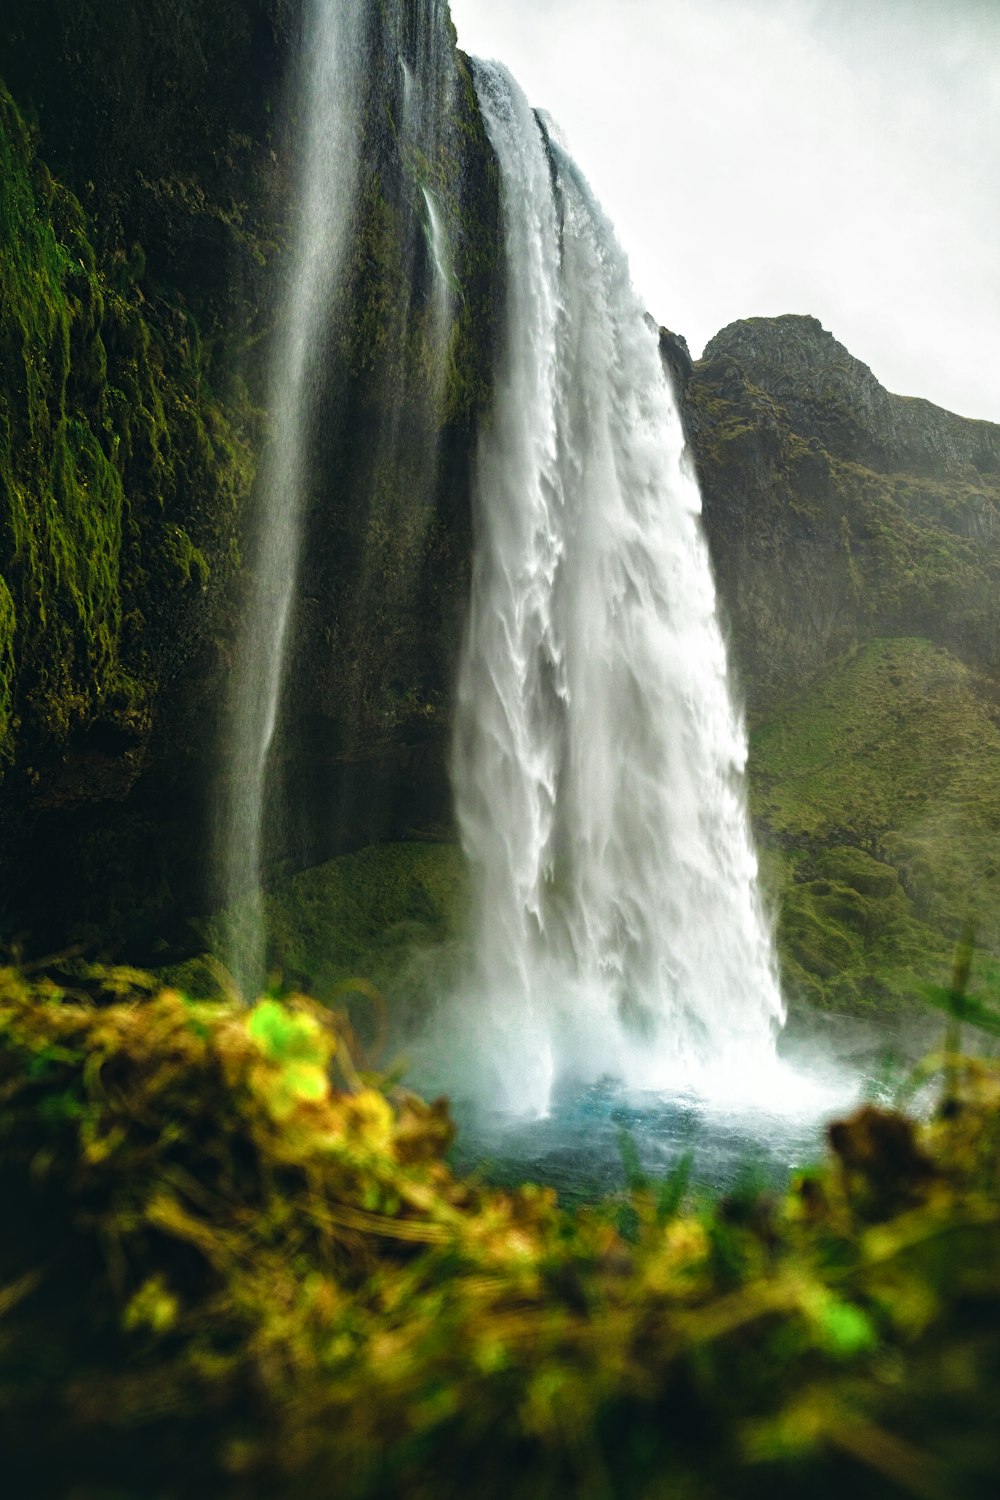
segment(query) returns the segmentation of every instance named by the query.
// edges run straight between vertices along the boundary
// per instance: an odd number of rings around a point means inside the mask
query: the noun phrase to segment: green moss
[[[456,845],[412,842],[371,847],[289,877],[265,898],[270,963],[283,981],[327,1000],[345,980],[361,977],[375,984],[401,1019],[416,1019],[447,983],[455,958],[467,897],[464,859]],[[211,992],[217,980],[202,962],[197,970],[173,971],[170,976],[175,982],[196,983],[200,993]],[[203,925],[202,934],[209,951],[222,951],[228,918],[225,914]]]
[[[120,563],[125,500],[121,475],[110,457],[103,350],[97,348],[104,306],[91,251],[82,230],[80,211],[68,195],[45,178],[38,187],[27,133],[7,93],[0,91],[0,368],[7,416],[0,430],[0,504],[5,528],[0,562],[13,612],[14,653],[25,696],[40,725],[58,737],[120,685],[122,676],[118,655],[121,620]]]
[[[116,259],[107,276],[98,264],[81,206],[38,161],[28,132],[9,94],[0,86],[0,721],[0,755],[9,760],[16,748],[15,726],[20,720],[34,751],[102,718],[125,722],[132,731],[146,722],[159,683],[148,617],[160,613],[159,592],[207,582],[211,557],[231,550],[235,518],[253,480],[249,443],[203,382],[199,339],[190,318],[161,299],[155,309],[131,278],[143,268],[138,246],[129,263]]]
[[[877,860],[859,848],[839,847],[822,851],[815,862],[821,874],[873,900],[883,907],[896,906],[901,896],[898,873],[893,867]]]
[[[5,581],[0,577],[0,761],[8,760],[12,756],[14,739],[12,717],[15,670],[15,655],[14,648],[16,625],[16,613],[13,600]]]
[[[176,587],[183,589],[193,584],[201,588],[207,587],[211,570],[203,552],[194,545],[189,535],[183,527],[173,525],[164,528],[162,549],[165,562],[172,568]]]
[[[770,851],[769,883],[776,896],[779,945],[790,990],[818,1003],[858,1010],[917,998],[929,976],[945,976],[952,944],[970,917],[976,922],[987,970],[1000,954],[1000,864],[996,853],[1000,827],[1000,735],[991,684],[927,641],[900,639],[873,642],[833,666],[806,691],[758,724],[752,738],[750,770],[753,810],[760,837]]]

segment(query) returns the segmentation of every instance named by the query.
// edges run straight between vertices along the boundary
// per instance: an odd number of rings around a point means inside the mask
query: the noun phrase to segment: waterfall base
[[[777,1060],[771,1075],[754,1090],[755,1097],[726,1096],[724,1086],[734,1080],[715,1079],[716,1089],[703,1093],[691,1088],[665,1092],[630,1089],[607,1078],[587,1085],[567,1080],[553,1090],[549,1114],[541,1118],[512,1117],[457,1100],[453,1106],[461,1128],[454,1157],[462,1170],[475,1170],[498,1186],[530,1181],[555,1187],[566,1201],[596,1199],[626,1188],[638,1172],[666,1194],[687,1185],[716,1191],[737,1192],[741,1185],[783,1187],[791,1172],[820,1158],[827,1122],[851,1109],[863,1095],[889,1100],[890,1091],[875,1069],[859,1070],[848,1062],[812,1055],[792,1061]]]

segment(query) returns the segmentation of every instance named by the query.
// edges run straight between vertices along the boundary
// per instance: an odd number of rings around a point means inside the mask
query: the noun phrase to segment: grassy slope
[[[979,972],[989,978],[1000,950],[1000,864],[996,854],[1000,822],[1000,732],[995,687],[944,651],[921,639],[872,641],[826,670],[807,690],[760,722],[753,733],[750,771],[754,817],[763,849],[765,876],[776,898],[779,942],[786,985],[792,997],[836,1009],[860,1011],[882,1006],[897,1007],[946,972],[952,948],[965,920],[975,920],[982,949]]]
[[[265,910],[271,966],[283,983],[299,987],[327,1002],[349,981],[360,979],[383,994],[395,1018],[404,1023],[418,1019],[449,982],[458,957],[461,924],[467,901],[467,871],[459,848],[454,844],[412,842],[376,846],[343,856],[285,879],[266,897]],[[216,971],[203,959],[169,971],[168,978],[197,994],[212,994],[217,983]],[[228,916],[224,913],[198,925],[207,953],[228,952]],[[364,1001],[352,1007],[352,1019],[369,1035]]]

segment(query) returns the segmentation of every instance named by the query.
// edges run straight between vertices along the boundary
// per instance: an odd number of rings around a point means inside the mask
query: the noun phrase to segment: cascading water
[[[739,1089],[741,1081],[773,1068],[775,1036],[783,1017],[769,932],[761,910],[744,799],[745,734],[731,699],[695,480],[684,457],[681,424],[657,347],[612,230],[571,158],[501,66],[475,64],[476,89],[501,172],[508,275],[506,342],[492,423],[481,440],[475,509],[476,545],[471,611],[460,676],[453,774],[459,826],[474,880],[474,974],[443,1022],[463,1076],[441,1080],[519,1114],[545,1114],[556,1079],[618,1077],[639,1088]]]
[[[453,779],[462,840],[475,876],[474,972],[442,1016],[423,1077],[522,1116],[544,1116],[556,1081],[616,1079],[666,1095],[686,1088],[738,1097],[747,1074],[771,1076],[782,1009],[742,795],[746,740],[730,699],[696,485],[685,465],[681,427],[657,347],[611,230],[568,155],[502,68],[476,65],[477,92],[501,173],[507,267],[506,332],[492,412],[479,443],[473,594],[458,693]],[[467,249],[456,155],[456,72],[444,0],[385,14],[371,1],[311,0],[305,43],[299,219],[271,375],[272,438],[263,464],[246,612],[231,694],[230,788],[220,851],[231,921],[229,966],[248,995],[263,977],[267,945],[261,887],[276,815],[302,787],[290,765],[327,769],[309,738],[303,755],[288,736],[313,710],[315,667],[292,672],[289,630],[303,627],[327,577],[330,503],[351,543],[352,576],[336,576],[341,599],[332,662],[366,664],[346,694],[335,672],[321,690],[338,705],[338,756],[350,760],[353,730],[395,722],[395,636],[374,631],[390,579],[389,618],[397,623],[416,607],[426,531],[433,520],[446,387],[462,292],[454,269]],[[361,364],[330,372],[325,360],[346,350],[376,308],[380,337]],[[296,812],[314,819],[314,800],[300,798]],[[331,469],[345,495],[326,492]]]
[[[426,214],[425,229],[434,270],[433,308],[436,334],[440,337],[449,325],[454,281],[445,226],[431,183],[426,180],[428,168],[433,172],[444,132],[453,116],[454,66],[450,43],[450,24],[447,0],[425,0],[413,10],[411,24],[400,61],[404,82],[404,94],[401,135],[403,160],[420,182],[420,197]],[[443,379],[445,364],[443,357],[438,360],[438,377]]]
[[[305,459],[312,420],[318,357],[325,346],[321,334],[335,314],[345,254],[353,225],[358,162],[358,128],[368,56],[369,7],[332,0],[310,0],[303,42],[304,139],[293,254],[270,375],[271,435],[259,487],[263,502],[252,548],[251,580],[232,684],[231,786],[222,835],[221,861],[231,917],[229,963],[238,984],[249,994],[263,977],[265,940],[261,890],[262,847],[268,763],[278,717],[289,624],[299,559],[303,518]]]

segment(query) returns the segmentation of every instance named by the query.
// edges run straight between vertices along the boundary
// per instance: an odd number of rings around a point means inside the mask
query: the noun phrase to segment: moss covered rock
[[[43,9],[27,0],[6,0],[0,27],[0,74],[40,128],[43,156],[85,205],[100,256],[141,256],[150,283],[170,295],[180,292],[203,326],[227,353],[216,372],[246,336],[267,326],[273,299],[273,262],[279,254],[291,180],[285,99],[288,66],[301,23],[302,0],[50,0]]]
[[[179,300],[146,294],[127,263],[98,259],[88,218],[72,193],[51,177],[11,96],[0,86],[0,756],[6,764],[0,806],[6,836],[0,916],[5,936],[14,936],[35,900],[53,905],[53,850],[42,830],[65,810],[91,803],[118,803],[129,795],[144,767],[164,690],[189,667],[212,624],[208,587],[215,568],[223,582],[234,561],[233,528],[254,476],[248,405],[220,401],[206,379],[197,327]],[[72,879],[87,884],[92,875],[83,856]]]
[[[221,721],[246,581],[237,576],[263,497],[252,486],[267,420],[265,371],[285,263],[300,119],[293,92],[302,19],[300,0],[188,0],[176,5],[60,0],[43,10],[12,0],[0,22],[0,62],[17,103],[4,94],[2,137],[0,464],[8,543],[0,542],[0,756],[11,768],[0,792],[8,892],[0,901],[0,938],[22,934],[32,950],[73,939],[128,945],[145,958],[186,943],[186,919],[216,900],[207,857],[215,808],[224,800],[226,724]],[[446,7],[372,4],[362,180],[343,311],[330,335],[309,463],[305,560],[294,609],[292,662],[276,748],[272,826],[275,875],[375,840],[448,827],[449,695],[464,613],[471,548],[468,491],[478,423],[488,407],[501,302],[499,187],[466,62],[458,53]],[[404,61],[421,100],[419,129],[405,118]],[[446,243],[447,297],[438,295],[434,224]]]
[[[732,641],[732,652],[751,711],[763,710],[805,685],[818,670],[846,649],[882,635],[922,635],[945,646],[960,658],[993,673],[1000,665],[1000,426],[961,418],[931,405],[886,393],[869,371],[812,318],[790,316],[734,323],[713,339],[683,385],[685,415],[703,489],[705,524]]]
[[[268,938],[268,962],[276,981],[346,1007],[366,1041],[385,1028],[400,1043],[453,985],[461,958],[468,896],[467,870],[460,849],[454,844],[415,842],[379,844],[278,880],[264,901],[264,917]],[[166,971],[164,977],[193,993],[212,994],[218,987],[218,970],[210,955],[228,951],[228,934],[241,920],[238,908],[195,925],[205,955]]]
[[[926,982],[946,977],[953,945],[969,921],[977,928],[984,974],[994,974],[1000,954],[1000,875],[996,855],[1000,826],[1000,732],[993,682],[926,640],[893,639],[872,642],[830,667],[806,690],[758,722],[751,737],[750,775],[753,813],[778,914],[777,933],[790,994],[836,1008],[872,1010],[919,1002]]]

